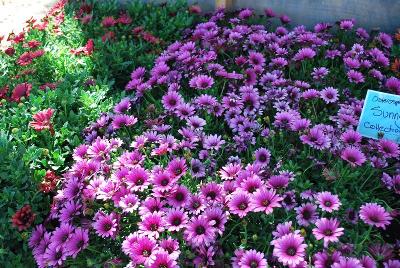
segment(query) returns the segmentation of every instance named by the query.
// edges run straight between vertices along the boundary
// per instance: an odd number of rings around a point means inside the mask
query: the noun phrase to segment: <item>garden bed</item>
[[[248,9],[230,13],[220,10],[209,16],[199,16],[200,7],[181,4],[154,6],[135,2],[120,11],[110,2],[93,4],[60,2],[40,24],[30,22],[28,31],[13,38],[13,44],[0,59],[6,76],[0,78],[2,103],[0,167],[2,194],[1,242],[6,251],[0,253],[0,262],[6,265],[31,264],[31,253],[38,266],[97,267],[268,267],[398,267],[399,214],[400,154],[399,145],[389,140],[364,138],[356,131],[367,90],[372,89],[400,95],[399,34],[369,33],[349,19],[339,21],[336,25],[320,22],[311,31],[302,26],[290,25],[290,17],[277,15],[269,8],[261,18]]]

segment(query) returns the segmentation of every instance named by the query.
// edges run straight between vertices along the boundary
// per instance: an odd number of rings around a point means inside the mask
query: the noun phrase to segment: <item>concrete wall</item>
[[[263,13],[263,10],[268,7],[273,9],[276,13],[280,14],[285,13],[291,17],[293,24],[303,24],[309,27],[313,26],[319,22],[332,22],[345,18],[356,18],[356,26],[361,26],[368,29],[377,28],[388,33],[395,32],[397,28],[400,28],[400,0],[233,0],[233,9],[239,9],[247,7],[255,9],[259,13]],[[215,0],[188,0],[188,4],[199,4],[205,12],[214,10],[215,6]],[[152,2],[157,3],[164,2],[167,0],[143,0],[146,2]]]
[[[293,23],[298,24],[304,24],[311,27],[319,22],[333,22],[345,18],[356,18],[356,26],[361,26],[370,29],[378,27],[383,31],[389,32],[393,32],[400,27],[400,0],[233,0],[233,8],[236,9],[247,7],[253,8],[261,13],[267,7],[271,8],[278,14],[284,13],[292,18]]]

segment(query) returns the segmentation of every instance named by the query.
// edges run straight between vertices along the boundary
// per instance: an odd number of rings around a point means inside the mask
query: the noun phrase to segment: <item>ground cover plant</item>
[[[119,82],[125,84],[129,78],[129,70],[140,65],[150,65],[161,50],[174,40],[199,17],[188,10],[188,6],[182,2],[160,6],[142,4],[137,1],[122,7],[111,1],[99,2],[59,1],[40,22],[29,18],[23,32],[9,35],[10,45],[0,52],[0,153],[0,262],[2,267],[31,267],[35,265],[28,244],[31,226],[42,222],[48,215],[51,203],[61,176],[72,162],[73,149],[84,141],[82,130],[102,113],[111,109],[115,101],[123,97],[125,93],[118,89]],[[159,27],[160,24],[168,27],[169,31]],[[153,12],[159,15],[156,22]],[[123,74],[123,80],[116,74]]]
[[[290,18],[281,15],[279,27],[273,10],[265,10],[266,16],[258,19],[249,8],[233,14],[226,14],[221,10],[164,50],[150,68],[138,67],[133,70],[125,87],[127,95],[118,102],[109,113],[103,114],[84,130],[85,142],[74,149],[74,163],[63,175],[48,218],[33,231],[28,243],[38,265],[78,267],[104,265],[118,267],[277,267],[399,267],[399,188],[400,182],[399,145],[382,137],[368,140],[355,131],[368,88],[400,95],[399,64],[394,58],[399,55],[399,47],[390,35],[356,28],[354,20],[343,20],[334,25],[322,22],[311,29],[300,26],[289,26]]]

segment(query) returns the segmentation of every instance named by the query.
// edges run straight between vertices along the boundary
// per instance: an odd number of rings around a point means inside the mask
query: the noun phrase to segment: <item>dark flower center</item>
[[[179,218],[174,218],[172,222],[174,226],[179,226],[181,223],[181,219]]]
[[[303,214],[303,218],[306,220],[309,220],[311,217],[311,212],[308,210],[304,210],[302,214]]]
[[[325,236],[331,236],[333,233],[333,231],[329,229],[328,229],[323,232]]]
[[[216,198],[216,193],[212,191],[208,193],[207,192],[207,197],[208,197],[213,200]]]
[[[169,182],[170,181],[166,178],[162,180],[161,183],[162,186],[167,186]]]
[[[104,225],[104,229],[105,231],[109,231],[112,227],[112,224],[110,223],[105,223]]]
[[[257,187],[253,185],[254,186],[251,186],[248,188],[248,192],[251,193],[255,192],[257,189]]]
[[[176,192],[175,199],[178,201],[183,201],[184,199],[184,194],[182,192],[178,192],[177,194]]]
[[[258,266],[258,262],[254,260],[253,259],[250,263],[250,267],[253,268],[257,268]]]
[[[176,105],[176,103],[177,103],[175,99],[171,99],[170,98],[169,103],[171,106]]]
[[[289,247],[287,250],[287,254],[290,256],[295,256],[297,252],[296,248],[292,247]]]
[[[83,240],[79,240],[76,245],[77,248],[79,249],[83,247],[84,243],[84,241]]]
[[[143,185],[144,181],[142,178],[140,178],[136,181],[136,185]]]
[[[67,233],[63,235],[61,239],[62,241],[63,242],[64,242],[68,239],[69,235],[69,233],[68,235]]]
[[[258,158],[260,162],[266,162],[267,158],[266,155],[262,154],[261,156],[260,154]]]
[[[177,168],[174,170],[174,174],[176,175],[180,175],[182,173],[182,169],[181,168]]]
[[[266,199],[262,201],[262,205],[266,207],[270,205],[270,201],[267,199]]]
[[[200,203],[196,201],[194,203],[193,201],[192,207],[196,209],[200,207]]]
[[[347,159],[348,161],[353,163],[356,162],[356,158],[353,156],[348,156]]]
[[[62,251],[60,250],[58,251],[57,251],[55,255],[55,259],[57,259],[57,260],[61,258],[62,256]]]
[[[329,201],[325,201],[324,204],[326,207],[331,207],[332,205],[333,204]]]
[[[150,225],[150,230],[153,231],[157,231],[158,229],[158,224],[154,223]]]
[[[372,215],[368,218],[373,222],[378,223],[379,222],[379,218],[375,215]]]
[[[193,173],[198,173],[200,169],[198,166],[193,166],[192,169]]]
[[[146,257],[150,256],[150,251],[146,250],[143,250],[142,254],[145,258]]]
[[[197,235],[201,235],[205,233],[205,229],[204,226],[197,226],[195,229],[195,231]]]
[[[240,203],[238,207],[240,210],[245,210],[247,208],[247,204],[245,203]]]

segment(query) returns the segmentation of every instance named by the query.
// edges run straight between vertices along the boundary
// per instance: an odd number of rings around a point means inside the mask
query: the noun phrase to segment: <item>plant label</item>
[[[400,143],[400,96],[396,95],[372,90],[368,90],[359,122],[357,130],[362,136],[377,139],[382,138]]]

